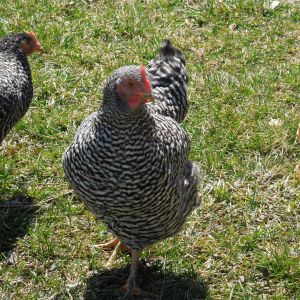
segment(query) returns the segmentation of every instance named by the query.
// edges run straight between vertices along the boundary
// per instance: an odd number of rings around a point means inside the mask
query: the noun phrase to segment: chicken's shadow
[[[0,203],[0,260],[7,256],[13,249],[15,245],[16,240],[21,237],[25,235],[28,227],[32,220],[37,210],[37,207],[34,203],[33,199],[23,193],[8,200],[1,200]]]
[[[186,273],[178,275],[167,271],[163,271],[161,266],[157,264],[151,266],[147,266],[143,262],[139,272],[139,286],[146,291],[158,295],[157,299],[166,300],[195,300],[206,299],[208,296],[208,289],[202,279],[195,274],[188,274]],[[103,271],[89,277],[87,280],[86,290],[83,299],[87,300],[102,299],[100,300],[135,299],[151,299],[149,298],[124,296],[120,289],[125,282],[129,275],[130,269],[130,265],[126,266],[128,267]]]

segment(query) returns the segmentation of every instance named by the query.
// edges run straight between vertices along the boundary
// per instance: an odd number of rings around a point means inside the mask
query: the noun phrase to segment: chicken
[[[156,100],[156,104],[149,104],[149,110],[154,113],[158,113],[172,118],[180,123],[183,121],[188,111],[187,90],[188,76],[185,67],[185,58],[182,52],[178,49],[172,46],[171,42],[166,39],[161,43],[160,50],[160,55],[151,61],[146,67],[153,91],[153,94]]]
[[[42,48],[33,31],[28,33],[18,33],[12,34],[0,39],[0,145],[8,133],[18,120],[24,116],[28,109],[32,100],[33,95],[33,91],[30,67],[28,63],[27,56],[36,51],[43,52]]]
[[[105,84],[103,92],[103,100],[99,111],[93,113],[82,123],[77,132],[74,140],[63,155],[63,166],[66,178],[75,192],[94,215],[105,223],[110,231],[124,244],[132,250],[132,261],[129,279],[124,288],[129,294],[145,294],[137,287],[136,276],[139,257],[139,253],[142,249],[177,233],[181,228],[188,215],[198,206],[200,201],[197,190],[197,186],[200,178],[199,167],[193,162],[188,160],[190,142],[187,135],[183,128],[173,119],[154,112],[147,104],[152,98],[152,87],[144,66],[127,66],[119,69],[110,76]]]
[[[180,123],[183,121],[188,111],[187,90],[188,76],[185,67],[185,58],[181,50],[175,48],[169,40],[167,38],[161,42],[159,56],[154,59],[146,66],[147,74],[152,86],[152,93],[156,100],[156,104],[148,103],[146,108],[152,113],[158,113],[172,118]],[[109,249],[120,248],[127,252],[131,252],[124,244],[120,244],[118,238],[106,243],[97,246],[103,249]],[[110,260],[106,264],[110,266],[116,253],[114,252]]]

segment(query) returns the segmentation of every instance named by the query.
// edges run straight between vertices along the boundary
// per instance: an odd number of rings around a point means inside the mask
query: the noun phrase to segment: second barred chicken
[[[13,126],[26,114],[33,97],[33,92],[31,72],[27,57],[34,52],[43,52],[43,50],[33,31],[26,33],[17,33],[11,34],[0,39],[0,145]]]

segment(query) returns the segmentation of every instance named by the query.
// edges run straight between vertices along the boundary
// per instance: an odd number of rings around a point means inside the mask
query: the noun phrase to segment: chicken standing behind
[[[170,41],[166,39],[161,43],[159,56],[152,60],[146,67],[153,91],[153,95],[157,103],[148,105],[148,109],[153,113],[158,113],[172,118],[178,122],[181,123],[185,118],[189,108],[187,98],[187,88],[188,78],[185,66],[185,57],[181,51],[173,46]]]
[[[28,33],[18,33],[12,34],[0,39],[0,145],[8,133],[18,120],[24,116],[28,109],[32,100],[33,95],[33,91],[30,67],[28,63],[27,56],[36,51],[43,52],[42,48],[33,31]]]
[[[122,243],[132,249],[132,263],[128,283],[123,287],[132,294],[146,294],[137,287],[136,279],[139,251],[154,243],[177,233],[181,228],[186,218],[199,203],[197,188],[199,180],[199,170],[195,163],[188,160],[189,146],[189,139],[183,128],[173,119],[154,112],[146,105],[152,97],[152,90],[150,82],[144,67],[128,66],[117,70],[108,78],[103,91],[103,100],[99,111],[92,114],[83,122],[77,132],[74,140],[63,155],[63,165],[66,177],[72,187],[76,193],[95,216],[106,223],[110,231],[118,237]]]

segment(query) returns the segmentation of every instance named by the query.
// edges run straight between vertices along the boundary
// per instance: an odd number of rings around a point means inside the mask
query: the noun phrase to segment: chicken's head
[[[152,93],[152,88],[144,66],[126,66],[119,69],[112,74],[107,81],[104,90],[104,101],[112,105],[116,106],[123,111],[134,111],[143,106],[147,103],[154,100]]]
[[[29,55],[33,53],[33,52],[37,52],[44,53],[44,51],[34,32],[30,32],[23,34],[22,38],[20,41],[20,46],[23,50],[26,55]]]
[[[0,51],[6,51],[16,53],[22,52],[26,55],[29,55],[36,51],[39,52],[43,53],[44,51],[40,43],[37,39],[35,33],[31,32],[26,33],[24,32],[22,33],[13,33],[4,37],[0,39]]]

